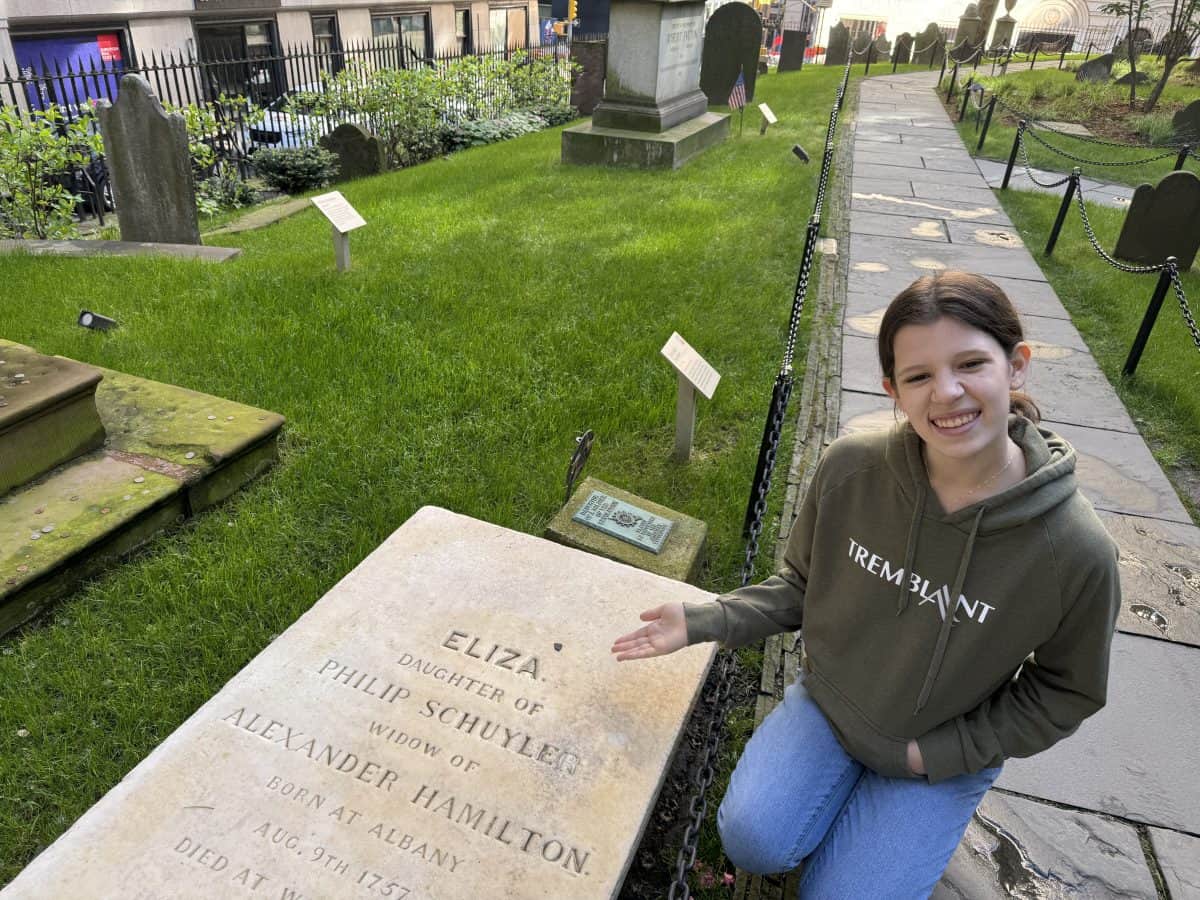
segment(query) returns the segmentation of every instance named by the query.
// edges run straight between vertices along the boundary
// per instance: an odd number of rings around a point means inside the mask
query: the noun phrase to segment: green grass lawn
[[[1123,379],[1120,373],[1158,279],[1156,275],[1125,274],[1116,270],[1097,255],[1086,238],[1077,210],[1072,207],[1051,258],[1041,255],[1061,201],[1058,197],[1011,190],[996,192],[1083,337],[1196,521],[1200,519],[1200,395],[1195,388],[1200,378],[1200,354],[1187,329],[1173,291],[1169,292],[1134,377]],[[1103,249],[1112,254],[1126,211],[1089,204],[1088,215]],[[1193,315],[1200,316],[1200,269],[1194,267],[1181,276]]]
[[[1129,165],[1106,166],[1077,163],[1031,139],[1024,140],[1031,166],[1051,171],[1068,172],[1078,164],[1086,178],[1135,186],[1146,182],[1155,183],[1174,168],[1175,158],[1171,145],[1179,143],[1171,133],[1170,121],[1174,112],[1200,97],[1200,78],[1186,72],[1187,63],[1177,66],[1154,113],[1148,116],[1128,110],[1128,88],[1111,84],[1076,83],[1074,71],[1052,69],[1025,71],[1011,69],[1006,77],[989,77],[987,67],[981,67],[974,79],[985,86],[987,98],[997,91],[1001,101],[1042,121],[1077,122],[1087,124],[1098,138],[1130,144],[1126,147],[1100,146],[1069,136],[1037,130],[1038,135],[1054,148],[1089,161],[1138,163]],[[997,106],[983,148],[976,154],[980,125],[975,110],[969,107],[966,118],[956,126],[972,154],[1006,161],[1015,139],[1018,118]],[[1156,80],[1157,76],[1152,57],[1142,63]],[[1138,87],[1139,104],[1149,93],[1151,84]],[[1192,158],[1186,166],[1200,174],[1200,161]],[[961,94],[955,93],[955,121],[961,108]],[[1164,157],[1150,162],[1140,162],[1160,155]],[[1019,171],[1021,155],[1016,158]]]
[[[145,259],[0,258],[4,336],[38,349],[278,411],[289,419],[281,463],[230,501],[155,541],[131,561],[88,584],[35,624],[0,640],[0,884],[9,880],[256,654],[422,505],[433,504],[537,535],[562,503],[564,470],[578,432],[590,426],[598,435],[587,472],[710,523],[710,565],[702,586],[718,592],[736,586],[742,554],[741,525],[772,381],[779,362],[818,165],[801,166],[790,151],[794,142],[819,152],[841,67],[812,67],[760,80],[755,100],[769,102],[781,121],[760,137],[753,109],[744,132],[671,174],[565,167],[559,163],[559,128],[341,187],[370,224],[351,236],[353,271],[335,273],[328,224],[313,210],[263,230],[213,239],[246,251],[226,265]],[[658,351],[676,329],[723,374],[714,400],[700,404],[693,461],[672,464],[675,375]],[[115,317],[122,327],[104,336],[73,324],[81,306]],[[777,473],[776,499],[790,455],[784,448]],[[768,550],[759,561],[759,578],[772,566]]]

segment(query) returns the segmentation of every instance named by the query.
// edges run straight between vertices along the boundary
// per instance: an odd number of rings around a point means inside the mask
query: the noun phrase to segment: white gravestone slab
[[[713,645],[699,645],[660,659],[617,664],[608,653],[612,638],[636,625],[638,611],[663,603],[711,596],[688,585],[433,507],[417,513],[229,682],[9,885],[4,900],[23,898],[412,898],[616,898],[674,748],[713,656]]]
[[[720,374],[709,364],[677,333],[673,333],[660,352],[678,372],[676,423],[676,436],[674,458],[678,461],[685,461],[689,458],[694,434],[696,401],[694,396],[697,390],[710,400],[720,380]]]
[[[363,226],[367,223],[338,190],[312,197],[312,202],[331,223],[337,271],[348,271],[350,267],[348,232]]]

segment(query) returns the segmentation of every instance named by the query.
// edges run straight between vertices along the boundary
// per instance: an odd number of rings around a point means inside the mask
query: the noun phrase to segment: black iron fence
[[[134,72],[145,78],[166,107],[195,109],[189,129],[191,138],[209,145],[212,169],[247,176],[252,173],[251,153],[260,147],[308,147],[343,121],[357,122],[372,130],[385,125],[386,109],[365,109],[358,103],[369,94],[372,80],[385,71],[411,73],[441,83],[442,90],[435,91],[436,117],[444,125],[476,119],[493,118],[547,101],[547,77],[561,79],[561,98],[570,97],[570,41],[561,39],[539,46],[425,54],[404,43],[369,43],[332,49],[296,45],[267,55],[215,54],[202,59],[173,52],[142,54],[123,62],[85,64],[45,60],[14,71],[0,65],[0,106],[15,109],[22,117],[55,105],[68,122],[91,118],[94,105],[101,100],[116,100],[121,77]],[[102,159],[94,159],[85,172],[73,173],[69,178],[81,198],[80,215],[99,215],[112,206]],[[601,41],[606,35],[576,35],[575,40]]]

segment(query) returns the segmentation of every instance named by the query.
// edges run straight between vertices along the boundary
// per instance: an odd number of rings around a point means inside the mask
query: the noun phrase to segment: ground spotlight
[[[809,163],[810,157],[801,145],[795,144],[792,149],[792,152],[805,164]]]
[[[86,310],[82,310],[79,315],[78,322],[80,326],[94,330],[103,331],[108,331],[116,328],[118,324],[116,320],[103,315]]]

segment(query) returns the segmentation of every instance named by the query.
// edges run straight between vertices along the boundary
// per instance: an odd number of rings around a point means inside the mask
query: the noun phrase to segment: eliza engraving
[[[538,658],[522,651],[495,643],[489,644],[486,639],[474,636],[464,632],[452,630],[443,642],[442,646],[470,657],[519,674],[527,675],[534,680],[538,680]]]

